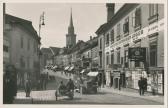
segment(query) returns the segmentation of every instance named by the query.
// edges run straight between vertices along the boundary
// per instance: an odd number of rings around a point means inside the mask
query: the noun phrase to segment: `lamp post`
[[[44,13],[45,15],[44,11],[40,16],[39,23],[39,48],[38,46],[39,52],[39,72],[37,76],[38,81],[39,80],[40,72],[40,66],[41,68],[40,64],[40,60],[41,52],[40,54],[41,41],[40,43],[41,38],[40,34],[41,30],[41,26],[42,26],[46,25],[44,23]]]

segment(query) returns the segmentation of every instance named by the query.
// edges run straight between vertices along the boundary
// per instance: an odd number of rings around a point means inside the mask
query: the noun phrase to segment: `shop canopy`
[[[98,72],[90,72],[86,75],[91,76],[97,76],[98,74]]]
[[[59,67],[58,66],[56,65],[51,68],[55,69]]]
[[[70,67],[71,66],[67,66],[67,68],[66,66],[64,70],[68,70]]]
[[[80,73],[82,73],[86,72],[84,68]]]
[[[68,71],[72,71],[74,68],[74,66],[71,66],[68,70]]]
[[[40,73],[43,74],[48,74],[50,76],[54,76],[55,75],[53,71],[51,70],[45,69]]]

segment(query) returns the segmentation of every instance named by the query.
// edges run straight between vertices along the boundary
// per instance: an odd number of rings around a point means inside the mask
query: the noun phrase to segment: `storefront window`
[[[124,55],[124,62],[125,68],[128,68],[129,67],[128,58],[128,50],[125,50],[124,53],[125,57]]]
[[[151,43],[150,44],[150,66],[157,66],[157,42],[153,42]]]

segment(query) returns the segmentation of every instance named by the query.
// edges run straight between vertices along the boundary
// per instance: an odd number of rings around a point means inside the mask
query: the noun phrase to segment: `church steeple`
[[[74,28],[73,23],[72,12],[72,8],[71,8],[70,21],[70,23],[68,29],[68,34],[74,34]]]
[[[69,48],[70,48],[76,44],[76,34],[74,32],[73,20],[72,15],[72,9],[71,7],[70,18],[70,22],[68,28],[68,34],[66,36],[66,47]]]
[[[70,21],[70,25],[68,26],[73,27],[73,22],[72,13],[72,9],[71,7],[71,12]]]

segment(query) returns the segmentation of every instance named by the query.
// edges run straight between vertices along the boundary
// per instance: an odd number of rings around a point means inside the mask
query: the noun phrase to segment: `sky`
[[[89,40],[90,36],[96,36],[95,32],[100,26],[101,25],[107,21],[107,13],[106,4],[104,3],[6,3],[6,13],[11,15],[25,19],[31,21],[34,27],[37,32],[39,31],[39,24],[40,16],[43,12],[44,11],[45,13],[44,18],[45,26],[42,26],[40,34],[41,37],[42,47],[51,47],[49,46],[58,47],[65,47],[66,45],[66,35],[68,32],[68,28],[70,20],[70,15],[71,9],[72,7],[72,11],[73,23],[76,36],[76,41],[81,40],[85,41]],[[116,12],[120,7],[124,4],[119,4],[117,5],[116,6]]]

